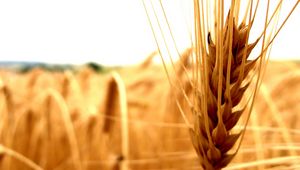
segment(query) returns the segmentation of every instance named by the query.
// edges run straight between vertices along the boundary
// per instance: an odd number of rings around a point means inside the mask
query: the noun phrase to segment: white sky
[[[156,46],[141,0],[36,0],[2,0],[0,3],[0,61],[39,61],[53,63],[69,63],[78,64],[93,61],[105,64],[113,65],[117,64],[133,64],[142,61],[147,55],[156,50]],[[272,51],[272,57],[276,58],[287,57],[300,58],[299,42],[300,38],[300,6],[299,6],[275,41]],[[179,27],[183,24],[177,25],[175,23],[175,27]],[[183,32],[186,36],[188,32]]]

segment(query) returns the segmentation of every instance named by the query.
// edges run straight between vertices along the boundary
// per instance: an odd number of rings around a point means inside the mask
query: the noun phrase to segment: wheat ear
[[[130,151],[129,144],[129,135],[128,114],[126,88],[124,83],[120,75],[116,72],[112,72],[112,75],[108,83],[108,87],[105,106],[105,110],[104,112],[106,117],[113,117],[117,115],[119,112],[121,119],[120,125],[121,127],[121,156],[116,165],[113,169],[129,170],[129,165],[127,160],[130,156],[129,151]],[[111,131],[112,129],[113,124],[112,120],[108,119],[106,119],[103,126],[103,132],[107,133]]]
[[[193,145],[200,159],[201,166],[206,170],[217,170],[227,166],[236,154],[240,146],[239,138],[241,135],[241,140],[245,132],[257,90],[260,84],[265,65],[268,61],[271,44],[299,2],[298,0],[286,18],[276,30],[282,1],[278,3],[276,8],[270,16],[269,12],[270,0],[268,0],[267,8],[264,9],[266,13],[262,33],[253,43],[248,43],[249,34],[254,22],[259,4],[259,1],[249,1],[240,25],[239,24],[240,9],[242,1],[238,1],[232,0],[230,5],[228,14],[225,23],[224,10],[224,0],[205,1],[193,0],[194,15],[194,33],[190,35],[194,54],[190,57],[192,77],[188,74],[178,75],[175,76],[175,84],[171,79],[169,75],[170,70],[175,67],[171,59],[171,69],[167,67],[164,57],[162,59],[164,68],[173,91],[180,90],[191,108],[194,118],[194,128],[190,130]],[[161,21],[155,11],[155,7],[151,1],[148,3],[144,0],[144,5],[159,51],[162,56],[161,49],[165,48],[170,56],[170,46],[174,45],[177,51],[175,39],[173,42],[167,42],[161,25],[167,25],[172,38],[172,32],[166,14]],[[247,115],[244,128],[241,132],[233,133],[232,129],[237,123],[242,115]],[[259,40],[262,40],[261,52],[256,59],[250,60],[249,56],[253,48],[258,44]],[[241,101],[245,93],[251,82],[256,84],[248,99],[245,103]],[[183,75],[187,75],[191,89],[191,94],[182,87]],[[189,126],[189,123],[182,108],[183,105],[178,98],[177,103],[185,121]],[[160,10],[165,13],[162,1],[159,1],[158,5]],[[237,148],[233,153],[229,153],[235,144],[239,144]],[[248,76],[250,72],[257,73],[257,76]],[[154,15],[148,12],[149,8],[153,10]],[[163,43],[159,43],[159,39],[164,39]],[[151,21],[151,16],[154,16],[155,21]],[[245,110],[247,105],[250,105],[249,110]],[[184,69],[184,72],[188,73],[189,69]],[[184,62],[179,61],[184,68]],[[147,4],[151,5],[148,9]]]
[[[254,43],[248,43],[249,35],[255,17],[258,4],[253,7],[253,1],[249,1],[247,11],[243,20],[239,26],[238,24],[240,1],[232,1],[225,23],[223,22],[224,6],[224,1],[214,1],[214,25],[207,29],[203,21],[205,18],[203,7],[203,2],[194,1],[195,35],[195,65],[193,68],[193,80],[194,90],[193,99],[194,103],[193,112],[195,116],[194,123],[194,129],[190,130],[193,145],[201,161],[201,166],[206,170],[217,170],[227,166],[236,154],[240,145],[233,153],[229,153],[237,142],[240,136],[244,135],[245,129],[237,133],[233,133],[233,129],[243,114],[247,114],[245,110],[250,100],[251,102],[245,125],[246,128],[249,117],[257,89],[261,82],[261,78],[263,63],[268,62],[269,48],[272,42],[284,24],[286,19],[278,30],[274,29],[276,26],[269,28],[276,32],[271,33],[267,33],[267,29],[271,21],[278,22],[273,17],[278,15],[278,7],[269,20],[269,0],[266,10],[265,23],[263,32]],[[260,55],[256,59],[250,60],[249,55],[260,39],[262,39],[262,47]],[[240,103],[247,89],[253,80],[256,84],[249,99],[244,105]],[[251,71],[253,72],[257,71],[258,75],[255,79],[247,77]],[[257,69],[253,68],[259,63]],[[280,7],[282,2],[277,5]],[[254,7],[254,15],[252,12]],[[212,31],[213,35],[209,32]]]
[[[243,82],[250,71],[254,67],[257,60],[251,61],[247,61],[248,56],[258,41],[256,41],[252,44],[248,44],[249,31],[251,27],[244,22],[238,27],[237,22],[236,9],[231,8],[224,26],[223,21],[223,9],[222,5],[223,1],[214,1],[215,11],[219,11],[214,18],[215,23],[212,29],[213,33],[208,33],[208,13],[209,9],[204,10],[205,5],[201,2],[194,0],[194,42],[193,49],[194,57],[191,58],[192,66],[192,77],[189,79],[191,83],[192,99],[187,99],[188,103],[191,103],[192,111],[194,114],[194,129],[190,129],[191,136],[193,145],[200,159],[201,166],[206,170],[211,170],[220,169],[228,164],[232,159],[235,154],[226,153],[232,148],[239,138],[240,134],[231,134],[230,130],[235,126],[244,110],[244,109],[233,111],[235,107],[239,104],[245,91],[249,85],[249,82]],[[181,91],[187,96],[189,92],[181,87],[176,87],[169,77],[170,84]],[[181,67],[185,65],[181,60]],[[168,70],[165,66],[166,72],[168,76]],[[186,74],[181,75],[176,76],[181,77]],[[207,23],[203,23],[206,19]],[[181,104],[177,105],[181,108]]]
[[[230,16],[223,30],[224,38],[222,41],[225,42],[223,46],[222,56],[216,54],[218,53],[216,46],[211,38],[210,32],[207,37],[209,52],[205,59],[205,64],[202,65],[206,71],[202,78],[203,86],[202,91],[198,90],[195,93],[195,100],[198,104],[194,109],[195,118],[194,129],[190,130],[193,145],[196,150],[198,155],[201,159],[202,167],[207,170],[220,169],[226,166],[232,159],[234,155],[226,153],[235,145],[241,133],[233,134],[229,131],[236,125],[244,111],[244,109],[233,111],[235,107],[239,104],[250,82],[244,82],[245,78],[255,65],[257,60],[250,61],[246,61],[251,51],[258,41],[257,41],[252,44],[247,43],[249,28],[248,26],[244,25],[237,26]],[[230,22],[232,22],[230,27]]]

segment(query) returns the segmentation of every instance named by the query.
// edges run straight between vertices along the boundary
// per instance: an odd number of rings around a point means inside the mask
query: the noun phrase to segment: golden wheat
[[[265,9],[265,18],[261,33],[253,43],[248,42],[260,1],[248,1],[244,15],[240,24],[241,1],[231,0],[228,14],[226,18],[224,17],[225,9],[224,7],[225,1],[221,0],[209,1],[203,1],[193,0],[194,12],[193,39],[192,41],[193,53],[190,57],[192,76],[189,76],[188,69],[183,61],[179,60],[180,67],[186,74],[191,90],[187,91],[182,79],[182,72],[175,75],[175,80],[173,81],[168,69],[164,56],[162,59],[170,84],[174,89],[173,96],[179,96],[175,93],[184,93],[176,101],[187,125],[189,126],[189,121],[183,109],[182,99],[186,100],[194,116],[194,128],[190,128],[190,132],[193,145],[199,157],[202,168],[208,170],[220,169],[228,165],[236,154],[240,146],[239,138],[244,135],[257,91],[261,82],[261,78],[264,73],[265,66],[269,57],[271,44],[299,2],[298,0],[277,30],[279,12],[282,5],[282,0],[278,3],[276,8],[270,16],[270,2],[269,0]],[[155,11],[154,3],[150,2],[150,6],[154,12],[154,21],[152,21],[144,1],[144,6],[154,34],[160,55],[163,56],[162,49],[167,49],[167,55],[171,55],[170,47],[175,44],[175,50],[178,50],[167,18],[164,9],[163,3],[159,1],[159,7],[162,11],[164,20],[159,18]],[[246,115],[246,119],[243,131],[233,133],[232,130],[236,125],[242,115]],[[251,52],[261,39],[262,45],[260,54],[254,59],[248,59]],[[162,25],[167,25],[171,35],[173,42],[167,42]],[[243,103],[241,101],[251,83],[255,86]],[[176,69],[171,58],[171,68],[176,71]],[[156,33],[154,23],[158,25],[158,30]],[[235,144],[238,144],[236,150],[232,150]],[[159,38],[164,39],[163,43],[159,43]],[[161,37],[157,36],[161,33]],[[252,76],[248,75],[252,72]],[[249,110],[246,106],[250,106]]]
[[[249,82],[243,82],[255,65],[257,60],[249,61],[245,61],[248,57],[251,51],[257,43],[257,41],[252,44],[247,44],[249,30],[249,26],[241,24],[240,26],[236,26],[232,13],[228,13],[228,19],[223,29],[222,27],[224,37],[220,41],[225,44],[222,45],[218,55],[217,54],[220,47],[214,44],[209,33],[208,38],[209,54],[203,59],[208,61],[200,67],[207,72],[203,74],[202,85],[204,87],[202,91],[196,89],[195,98],[196,106],[194,106],[195,121],[193,130],[191,130],[192,142],[202,163],[203,168],[209,170],[220,169],[226,166],[232,159],[235,154],[228,154],[228,152],[236,143],[241,133],[230,133],[231,129],[236,125],[244,111],[244,109],[236,109],[249,85]]]
[[[223,26],[224,14],[224,1],[215,1],[214,26],[207,30],[205,23],[203,23],[204,16],[202,16],[203,12],[203,3],[196,0],[194,6],[195,10],[194,14],[195,22],[195,48],[196,62],[193,76],[195,93],[192,100],[194,101],[193,112],[195,116],[194,122],[194,129],[190,130],[192,138],[192,142],[200,158],[201,164],[204,169],[220,169],[228,165],[229,163],[237,153],[239,147],[233,152],[229,154],[229,152],[237,142],[239,136],[244,134],[244,130],[238,133],[232,133],[231,130],[237,123],[242,115],[245,114],[246,105],[240,105],[242,97],[252,81],[256,81],[256,85],[251,95],[253,100],[256,95],[256,91],[259,87],[262,69],[262,65],[268,60],[268,54],[270,45],[280,30],[276,30],[275,33],[267,33],[268,24],[277,13],[277,8],[274,12],[270,20],[268,20],[269,10],[269,1],[266,10],[266,17],[262,35],[262,49],[260,54],[255,60],[249,60],[249,55],[260,39],[260,37],[252,44],[248,44],[249,35],[255,19],[256,10],[258,5],[254,8],[252,0],[248,5],[247,10],[244,18],[239,26],[237,25],[239,16],[240,1],[232,1],[226,20]],[[251,72],[257,63],[259,63],[257,80],[253,80],[253,78],[247,79],[247,75]],[[212,38],[210,31],[214,32],[214,42]],[[205,43],[205,34],[208,30],[207,40]],[[253,9],[255,9],[254,16],[251,15]],[[246,128],[249,117],[247,118],[245,126]],[[253,106],[251,103],[250,108],[250,113]],[[250,17],[247,21],[247,15]],[[280,7],[281,1],[278,5]],[[283,23],[280,28],[285,24]]]
[[[70,169],[81,169],[85,170],[100,169],[104,170],[119,169],[197,169],[213,167],[217,169],[227,163],[226,154],[229,161],[231,156],[236,155],[234,163],[228,166],[227,170],[242,169],[299,169],[299,130],[293,128],[298,127],[297,120],[297,103],[299,97],[292,100],[280,101],[278,96],[282,96],[292,99],[286,90],[292,88],[296,92],[298,79],[296,75],[285,83],[262,82],[261,95],[249,121],[247,135],[245,129],[245,123],[248,119],[248,110],[243,108],[248,102],[251,109],[251,100],[238,102],[241,95],[249,99],[254,98],[253,90],[255,87],[260,67],[267,60],[260,60],[265,56],[265,52],[251,63],[247,58],[252,47],[245,38],[245,33],[250,31],[252,20],[241,24],[235,16],[237,12],[230,13],[223,25],[218,23],[219,32],[224,38],[217,38],[218,32],[208,29],[202,33],[198,43],[206,46],[205,50],[195,44],[183,53],[179,61],[165,68],[175,68],[173,74],[169,71],[171,80],[175,80],[176,86],[169,86],[161,66],[152,64],[151,57],[142,64],[138,66],[118,70],[121,76],[117,74],[97,74],[85,68],[77,74],[73,72],[56,73],[39,70],[34,70],[24,74],[0,70],[0,169],[16,169],[33,170],[51,169],[55,170]],[[184,124],[180,112],[184,115],[187,122],[195,121],[194,126],[190,134],[188,130],[191,126]],[[273,39],[268,39],[263,28],[261,39],[265,36],[265,48]],[[235,141],[239,134],[244,135],[243,141],[243,147],[239,147],[240,141]],[[222,137],[222,125],[219,125],[219,111],[222,115],[222,122],[225,129]],[[236,48],[229,63],[229,43],[232,49]],[[231,82],[230,89],[235,89],[240,95],[232,95],[234,90],[229,91],[227,81]],[[214,99],[214,105],[205,105],[210,97]],[[190,135],[194,137],[195,149],[190,142]],[[205,109],[216,109],[204,116]],[[240,119],[234,112],[244,111]],[[194,150],[203,147],[198,157]],[[231,143],[237,143],[237,148],[230,149]],[[245,93],[239,89],[244,87],[249,87]],[[279,75],[268,70],[267,75]],[[229,151],[221,149],[219,145],[226,146]],[[205,82],[209,93],[204,94]],[[212,157],[220,153],[221,157],[215,160],[211,160],[219,157]],[[295,100],[294,106],[286,103]],[[230,43],[230,35],[236,35]],[[239,75],[244,66],[244,75]],[[206,53],[197,54],[201,49]],[[227,79],[227,69],[231,78]],[[241,124],[235,124],[236,120],[240,120]],[[242,55],[237,55],[242,51],[246,52]],[[247,86],[250,81],[255,84]],[[207,71],[207,75],[203,74],[203,70]],[[284,94],[276,94],[279,90]],[[208,145],[210,136],[212,143]],[[235,126],[231,131],[228,127]],[[202,59],[209,61],[205,64]],[[240,104],[233,105],[233,101]],[[277,114],[282,111],[286,114]],[[109,127],[107,132],[104,127]],[[208,119],[200,119],[201,116]],[[223,70],[223,74],[218,73]]]

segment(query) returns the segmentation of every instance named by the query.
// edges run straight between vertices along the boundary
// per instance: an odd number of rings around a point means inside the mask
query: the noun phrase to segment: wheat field
[[[51,72],[40,69],[34,69],[25,74],[2,69],[0,73],[1,79],[1,89],[0,164],[1,169],[45,169],[49,170],[72,169],[88,170],[93,169],[163,169],[201,169],[195,152],[192,146],[187,128],[171,95],[170,88],[162,67],[151,63],[148,61],[140,65],[118,69],[112,72],[97,73],[87,67],[76,71]],[[231,164],[226,169],[298,169],[300,165],[299,148],[300,134],[298,121],[300,80],[299,62],[270,62],[263,80],[240,151]]]
[[[268,0],[266,8],[260,8],[259,1],[248,1],[243,9],[240,1],[232,0],[227,8],[224,0],[208,1],[200,1],[196,0],[191,3],[193,10],[189,9],[193,23],[186,23],[189,29],[190,46],[181,52],[178,48],[164,3],[160,1],[142,1],[157,47],[157,52],[153,52],[143,63],[131,66],[106,68],[98,70],[89,65],[59,70],[54,70],[37,67],[27,70],[0,68],[0,169],[9,170],[136,170],[222,170],[254,169],[259,170],[289,170],[300,169],[300,132],[298,122],[298,116],[300,97],[300,61],[269,61],[274,40],[300,2],[296,0],[287,14],[280,18],[283,0],[272,6]],[[257,17],[265,18],[262,25],[255,22]],[[259,54],[253,54],[252,49],[258,49]],[[161,64],[155,62],[156,57],[160,57]],[[257,9],[262,10],[263,14],[258,14]],[[259,31],[259,35],[253,35],[255,31]],[[255,27],[256,23],[260,28]]]

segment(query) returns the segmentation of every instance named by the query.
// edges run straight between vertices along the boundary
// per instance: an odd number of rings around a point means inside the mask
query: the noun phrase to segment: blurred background
[[[122,65],[135,64],[143,61],[149,54],[157,49],[147,18],[143,5],[142,0],[112,0],[108,1],[88,0],[54,0],[48,1],[42,0],[11,0],[9,1],[0,1],[0,61],[29,61],[64,64],[82,64],[88,62],[96,62],[105,65]],[[299,18],[300,14],[300,8],[297,8],[277,38],[272,49],[271,59],[300,59],[300,52],[298,42],[300,38],[300,22]],[[181,4],[186,1],[171,2],[169,1],[164,1],[168,14],[171,15],[172,25],[174,29],[178,45],[183,48],[188,47],[188,34],[182,13],[185,6]],[[294,1],[285,1],[284,7],[288,8],[282,10],[282,15],[286,15]],[[264,17],[257,16],[257,23],[263,22]]]

